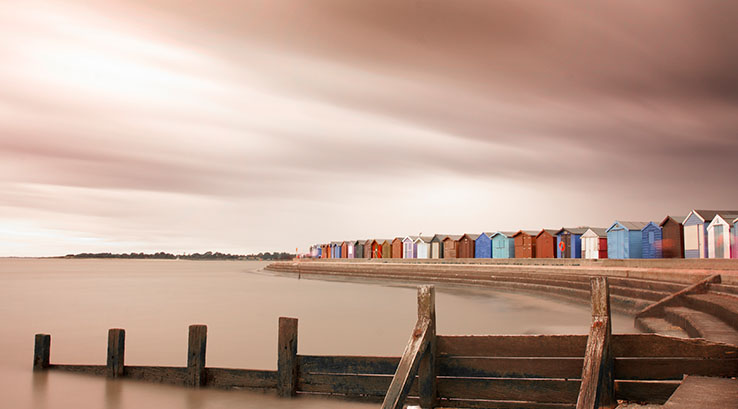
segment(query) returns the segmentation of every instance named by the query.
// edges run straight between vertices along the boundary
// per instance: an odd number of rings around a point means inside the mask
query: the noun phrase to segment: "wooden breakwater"
[[[207,328],[203,325],[190,326],[186,367],[130,366],[125,364],[125,330],[110,329],[106,365],[72,365],[52,363],[50,359],[51,337],[46,334],[36,334],[33,370],[66,371],[117,378],[125,378],[193,387],[235,388],[272,390],[285,397],[301,394],[318,394],[381,402],[383,408],[401,408],[404,404],[413,403],[426,407],[561,409],[608,407],[617,399],[645,402],[663,403],[677,390],[684,375],[698,375],[712,377],[738,377],[738,347],[696,339],[683,339],[651,334],[612,334],[610,327],[609,288],[606,277],[591,278],[592,322],[589,335],[513,335],[449,336],[436,334],[435,295],[433,286],[422,286],[418,292],[418,317],[402,357],[298,355],[298,320],[293,318],[279,318],[277,370],[256,370],[207,367],[206,362]]]

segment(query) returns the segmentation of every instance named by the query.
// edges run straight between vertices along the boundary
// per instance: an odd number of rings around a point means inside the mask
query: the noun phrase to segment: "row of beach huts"
[[[693,210],[686,216],[667,216],[660,223],[650,222],[615,221],[609,228],[584,227],[553,229],[485,232],[477,234],[436,234],[432,236],[407,236],[390,239],[377,239],[338,241],[311,246],[310,256],[314,258],[392,258],[421,259],[458,258],[576,258],[595,259],[712,258],[738,258],[738,211]]]

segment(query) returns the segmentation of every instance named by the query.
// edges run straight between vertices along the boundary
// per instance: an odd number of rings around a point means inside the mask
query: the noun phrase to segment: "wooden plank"
[[[580,384],[579,380],[528,379],[482,378],[449,378],[439,377],[438,382],[438,388],[439,398],[474,399],[518,401],[530,401],[546,403],[564,403],[573,404],[576,400]]]
[[[394,375],[400,360],[400,357],[380,357],[358,356],[325,356],[297,355],[299,373],[318,373],[373,374]]]
[[[297,369],[298,320],[294,318],[280,317],[279,322],[278,345],[278,364],[277,387],[278,395],[282,397],[290,397],[295,395],[298,376]]]
[[[421,408],[432,408],[436,406],[437,396],[437,352],[436,329],[435,298],[435,288],[432,286],[421,286],[418,291],[418,320],[428,320],[427,337],[427,345],[424,353],[422,353],[418,370],[418,391],[419,401]]]
[[[189,328],[188,353],[187,367],[188,369],[188,378],[187,385],[191,387],[198,388],[204,386],[206,378],[204,372],[206,361],[207,325],[191,325]]]
[[[669,398],[679,385],[679,382],[669,381],[633,381],[615,380],[615,395],[617,399],[638,402],[662,404]]]
[[[234,388],[275,389],[277,386],[277,372],[265,370],[252,370],[221,368],[206,368],[207,386],[212,387],[229,389]]]
[[[69,365],[65,364],[61,365],[55,364],[50,364],[47,368],[51,370],[67,372],[90,375],[101,376],[105,376],[107,372],[107,367],[104,365]]]
[[[481,400],[446,399],[439,399],[439,407],[446,408],[482,409],[575,409],[575,404],[550,403],[544,403],[520,401]]]
[[[107,378],[118,378],[124,376],[125,348],[125,329],[109,329],[108,336],[107,365]]]
[[[719,409],[734,408],[738,407],[738,380],[734,379],[729,379],[709,377],[689,376],[683,380],[681,384],[664,405],[662,409],[689,409],[693,408],[708,409]]]
[[[702,339],[692,339],[672,337],[655,334],[622,334],[613,336],[613,354],[617,357],[685,357],[718,358],[738,358],[738,346],[712,342]]]
[[[187,386],[190,379],[189,372],[189,368],[184,367],[150,366],[125,366],[125,378],[154,383],[158,383],[182,386]]]
[[[696,293],[705,292],[711,283],[721,283],[721,275],[717,274],[708,277],[679,291],[669,295],[663,298],[657,302],[645,308],[636,314],[636,318],[658,316],[662,314],[664,307],[678,304],[680,298],[691,293]]]
[[[614,409],[617,405],[614,395],[614,364],[611,346],[611,328],[609,287],[606,277],[593,277],[591,281],[592,311],[593,321],[588,338],[581,377],[581,386],[577,400],[577,409],[597,409],[601,408]]]
[[[297,387],[300,392],[320,393],[337,394],[349,396],[371,396],[384,397],[393,379],[391,375],[364,375],[342,374],[314,374],[302,373],[298,379]],[[417,382],[413,381],[409,390],[413,395],[417,395]]]
[[[684,375],[692,375],[722,377],[738,377],[738,359],[671,358],[615,358],[615,378],[625,380],[681,380]]]
[[[48,368],[50,364],[50,352],[51,336],[48,334],[35,334],[33,368],[34,371],[40,371]]]
[[[534,358],[526,357],[522,358],[498,357],[489,358],[485,357],[441,357],[439,361],[439,376],[464,377],[494,377],[517,378],[554,378],[579,379],[581,375],[583,366],[583,358]]]
[[[428,328],[431,322],[427,319],[420,319],[416,325],[402,356],[396,372],[388,389],[382,405],[382,409],[402,409],[405,397],[407,396],[420,364],[421,357],[428,345]]]
[[[442,336],[437,336],[439,356],[467,356],[472,357],[476,356],[489,357],[584,357],[587,340],[587,335],[502,335],[460,336]]]

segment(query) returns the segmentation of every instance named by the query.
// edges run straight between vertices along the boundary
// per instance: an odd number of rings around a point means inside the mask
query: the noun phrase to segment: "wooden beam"
[[[49,366],[50,358],[50,348],[51,336],[48,334],[35,334],[35,341],[34,349],[33,370],[36,371],[46,370]]]
[[[435,407],[437,400],[437,375],[438,371],[437,358],[436,326],[435,307],[435,290],[433,286],[423,286],[418,289],[418,320],[428,320],[427,338],[428,342],[425,353],[421,356],[420,363],[418,370],[418,389],[420,406],[425,409]]]
[[[279,317],[278,342],[278,358],[277,391],[279,396],[284,397],[290,397],[296,395],[296,390],[298,375],[297,370],[298,320],[295,318]]]
[[[424,319],[420,319],[416,325],[401,358],[396,372],[388,389],[381,407],[383,409],[402,409],[404,402],[413,383],[419,367],[422,355],[428,344],[428,329],[431,321]]]
[[[617,407],[617,402],[614,397],[614,363],[611,344],[611,326],[609,288],[606,277],[592,277],[591,282],[592,310],[593,320],[587,342],[581,378],[581,384],[577,401],[577,409],[610,409]]]
[[[188,358],[187,363],[188,373],[187,386],[197,388],[204,386],[206,378],[205,373],[206,355],[207,325],[191,325],[189,328],[188,353]]]
[[[674,305],[678,303],[679,298],[692,293],[704,293],[709,287],[711,283],[721,284],[721,277],[719,273],[708,277],[679,291],[665,297],[655,303],[650,305],[637,313],[636,318],[659,316],[663,311],[663,307]]]
[[[108,333],[107,369],[107,378],[118,378],[124,376],[125,336],[125,329],[110,329]]]

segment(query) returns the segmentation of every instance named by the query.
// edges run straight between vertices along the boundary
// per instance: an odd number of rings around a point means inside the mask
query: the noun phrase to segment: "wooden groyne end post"
[[[108,336],[108,346],[106,372],[108,378],[116,378],[123,377],[125,369],[124,365],[125,347],[125,329],[113,328],[115,329],[109,329]]]
[[[191,325],[189,328],[188,351],[187,367],[188,371],[187,386],[198,388],[205,384],[206,376],[205,372],[206,356],[207,325]]]
[[[33,371],[39,371],[47,369],[49,367],[50,359],[50,352],[51,336],[48,334],[35,334],[34,354],[33,365]]]
[[[277,385],[277,392],[280,397],[290,397],[296,394],[298,372],[297,374],[297,348],[298,322],[297,318],[279,317],[279,324],[278,342]]]
[[[586,346],[580,388],[577,400],[576,409],[611,409],[618,406],[614,396],[614,361],[612,351],[612,336],[610,306],[609,285],[606,277],[592,277],[591,282],[592,314],[592,322]]]
[[[402,409],[405,401],[416,375],[418,375],[419,396],[421,407],[426,408],[434,407],[437,399],[436,376],[437,371],[436,356],[435,309],[435,291],[433,286],[423,286],[418,289],[418,318],[412,334],[401,358],[394,376],[383,401],[382,409]]]

